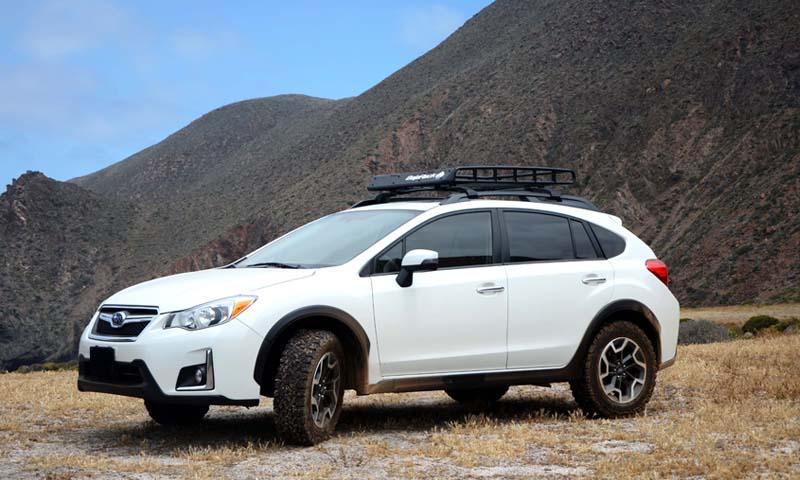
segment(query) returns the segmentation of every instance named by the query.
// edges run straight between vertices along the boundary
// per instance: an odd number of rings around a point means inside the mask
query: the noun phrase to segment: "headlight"
[[[183,328],[189,330],[198,330],[225,323],[234,318],[235,318],[256,301],[257,297],[253,296],[237,296],[214,301],[179,312],[168,314],[164,328]]]

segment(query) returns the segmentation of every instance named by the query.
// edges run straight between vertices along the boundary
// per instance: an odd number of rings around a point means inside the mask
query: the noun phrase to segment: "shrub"
[[[759,315],[752,317],[746,321],[742,328],[743,332],[749,332],[754,334],[762,330],[766,329],[775,325],[779,324],[780,322],[777,318],[767,315]]]
[[[788,328],[792,331],[800,331],[800,318],[794,317],[781,320],[775,326],[776,329],[782,332],[786,332]]]
[[[78,366],[77,360],[73,360],[66,362],[52,362],[36,363],[28,365],[24,365],[15,370],[16,373],[28,373],[44,371],[56,371],[77,370]]]
[[[682,345],[695,344],[702,344],[726,341],[731,337],[728,328],[708,320],[693,320],[689,319],[680,323],[679,328],[679,332],[678,343]]]

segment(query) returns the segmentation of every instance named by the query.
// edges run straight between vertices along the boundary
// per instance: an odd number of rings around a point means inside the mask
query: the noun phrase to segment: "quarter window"
[[[388,273],[399,272],[403,254],[403,245],[402,241],[397,243],[383,254],[377,258],[376,262],[375,273]]]
[[[590,226],[594,232],[606,258],[611,258],[620,254],[625,250],[626,244],[624,239],[620,236],[606,229],[593,224]]]

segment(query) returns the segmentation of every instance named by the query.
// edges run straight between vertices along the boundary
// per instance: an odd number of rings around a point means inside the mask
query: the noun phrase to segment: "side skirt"
[[[386,379],[368,387],[368,394],[383,393],[394,393],[433,390],[439,390],[455,388],[475,388],[491,386],[527,385],[549,386],[553,383],[566,382],[577,377],[575,370],[569,367],[558,369],[507,372],[470,373],[436,376],[429,376],[418,378]]]

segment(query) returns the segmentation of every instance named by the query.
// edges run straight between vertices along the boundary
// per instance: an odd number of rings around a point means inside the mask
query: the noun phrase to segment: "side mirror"
[[[406,253],[401,262],[401,268],[396,278],[398,285],[403,288],[411,286],[413,279],[413,272],[418,271],[432,271],[438,269],[438,252],[430,250],[420,249],[415,249]]]

